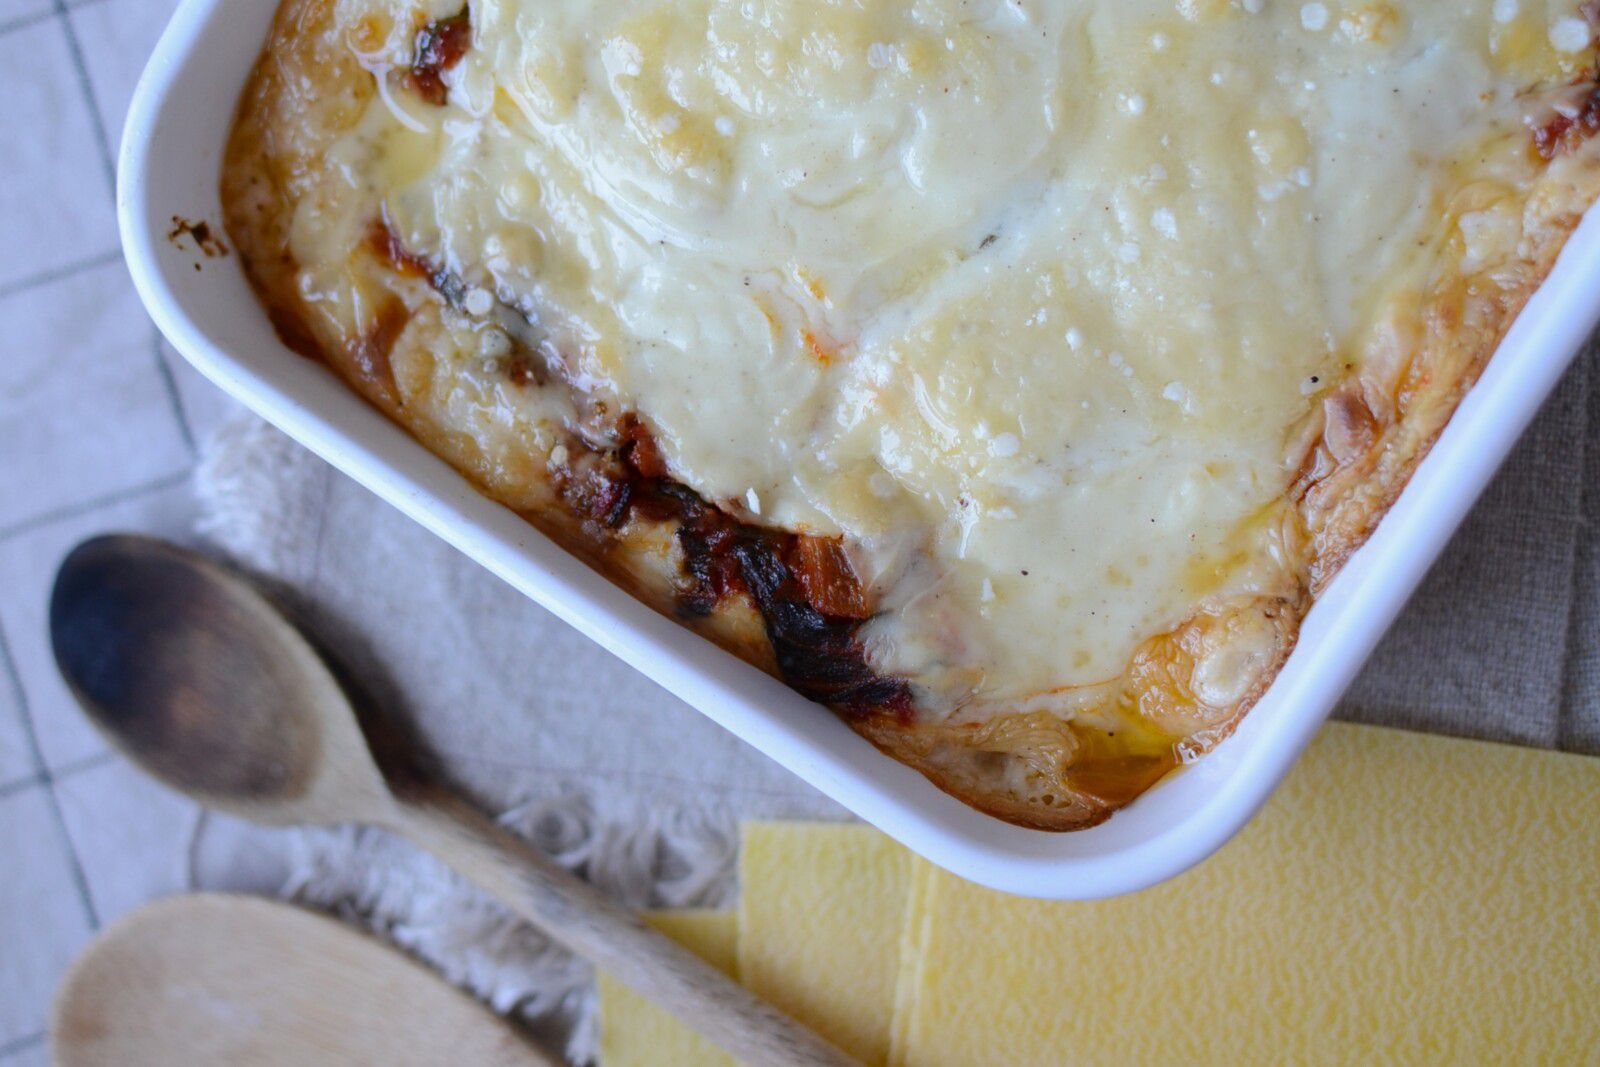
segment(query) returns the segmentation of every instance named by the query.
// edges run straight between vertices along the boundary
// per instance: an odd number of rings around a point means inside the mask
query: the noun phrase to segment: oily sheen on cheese
[[[317,346],[342,350],[370,396],[509,504],[542,515],[596,427],[623,414],[646,431],[664,475],[739,524],[835,544],[867,609],[847,630],[856,668],[900,686],[891,712],[843,701],[871,740],[983,807],[1037,825],[1085,825],[1224,736],[1287,656],[1309,599],[1387,507],[1596,191],[1584,124],[1595,58],[1587,15],[1568,0],[1410,0],[1306,4],[1268,0],[849,0],[289,0],[241,114],[223,183],[232,229],[269,300],[280,291]],[[697,571],[625,501],[604,514],[610,567],[657,591]],[[748,586],[785,676],[794,675],[751,559],[739,555],[731,582]],[[707,626],[750,654],[734,604]],[[504,377],[513,348],[538,363],[537,386]],[[375,223],[391,263],[372,262]],[[1564,122],[1551,149],[1533,136]]]

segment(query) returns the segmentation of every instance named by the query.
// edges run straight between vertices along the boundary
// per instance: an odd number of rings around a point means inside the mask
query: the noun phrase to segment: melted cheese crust
[[[406,88],[419,26],[459,11],[458,0],[291,0],[274,39],[281,68],[300,35],[305,76],[368,91],[247,96],[229,167],[295,155],[286,114],[324,134],[265,194],[236,181],[234,235],[272,215],[289,270],[262,288],[289,290],[315,336],[336,346],[371,330],[372,284],[350,265],[374,216],[409,250],[466,285],[452,302],[407,290],[411,319],[397,351],[392,412],[516,507],[545,508],[562,431],[598,410],[639,413],[676,478],[744,520],[842,539],[878,610],[861,634],[873,668],[914,684],[916,721],[868,724],[868,735],[960,792],[1061,809],[1061,824],[1088,823],[1146,786],[1177,757],[1213,745],[1271,679],[1312,593],[1382,513],[1590,199],[1593,162],[1581,151],[1551,167],[1530,152],[1528,126],[1583,102],[1569,87],[1594,64],[1591,29],[1568,0],[1414,0],[1305,4],[1271,0],[911,0],[471,0],[472,46],[448,73],[442,108]],[[509,390],[496,374],[506,331],[546,355],[572,389]],[[971,750],[1016,758],[973,762]]]

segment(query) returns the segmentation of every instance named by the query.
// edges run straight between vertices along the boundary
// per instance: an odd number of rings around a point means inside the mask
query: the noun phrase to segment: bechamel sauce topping
[[[408,246],[448,262],[476,286],[527,313],[603,395],[646,418],[680,479],[769,523],[848,536],[858,569],[882,591],[887,612],[867,629],[875,663],[917,677],[934,712],[971,700],[1007,700],[1118,676],[1141,640],[1178,624],[1200,604],[1280,587],[1299,564],[1275,551],[1289,440],[1321,389],[1343,376],[1381,302],[1426,271],[1453,181],[1521,181],[1518,90],[1578,67],[1570,3],[1494,0],[1296,3],[1289,0],[837,0],[472,0],[473,48],[453,73],[447,108],[420,108],[387,93],[346,147],[349,179],[380,203]],[[391,48],[403,59],[408,12],[375,0],[340,0],[355,10],[392,10]],[[429,16],[452,15],[455,0],[430,0]]]

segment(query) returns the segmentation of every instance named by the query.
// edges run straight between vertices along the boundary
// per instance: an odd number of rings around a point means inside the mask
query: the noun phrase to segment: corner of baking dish
[[[872,749],[830,713],[634,600],[486,497],[310,362],[293,355],[278,342],[232,256],[202,263],[167,237],[175,218],[219,222],[217,183],[221,147],[239,90],[265,36],[275,0],[183,0],[161,39],[135,92],[121,147],[117,202],[123,247],[136,287],[160,329],[194,366],[237,399],[628,663],[863,818],[956,875],[1003,891],[1046,898],[1087,899],[1135,891],[1176,875],[1204,859],[1240,829],[1286,774],[1580,347],[1600,313],[1600,223],[1587,219],[1399,500],[1305,619],[1299,645],[1264,698],[1217,751],[1166,780],[1102,826],[1069,835],[1031,831],[989,819],[937,790],[917,773]]]

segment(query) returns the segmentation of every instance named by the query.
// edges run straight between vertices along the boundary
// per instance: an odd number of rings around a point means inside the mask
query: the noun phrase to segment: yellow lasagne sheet
[[[1045,903],[998,895],[926,866],[915,959],[904,970],[915,985],[891,1062],[918,1067],[982,1064],[1503,1063],[1600,1064],[1600,760],[1348,725],[1329,725],[1262,815],[1216,857],[1178,879],[1138,895],[1095,903]]]
[[[870,1067],[886,1061],[900,967],[901,917],[907,897],[913,857],[879,832],[861,825],[750,823],[744,827],[741,855],[738,955],[741,979],[752,990],[819,1032]]]

